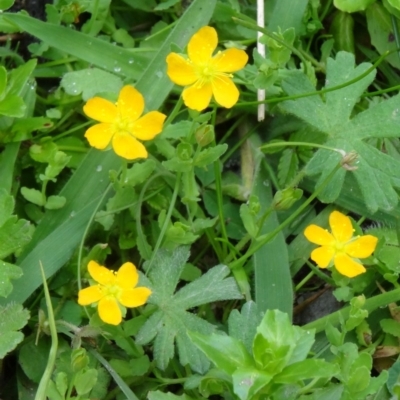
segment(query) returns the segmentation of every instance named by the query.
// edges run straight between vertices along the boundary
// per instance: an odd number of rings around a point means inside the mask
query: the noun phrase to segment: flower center
[[[199,79],[199,83],[202,85],[206,83],[210,83],[216,76],[218,74],[214,66],[210,63],[204,63],[206,64],[199,65],[197,66],[196,71],[197,74]]]
[[[116,298],[118,298],[122,290],[119,286],[114,284],[115,285],[111,285],[103,286],[102,289],[105,297],[106,296],[110,296]]]
[[[115,133],[126,133],[131,134],[132,132],[132,124],[129,118],[124,118],[120,116],[119,115],[115,121]]]

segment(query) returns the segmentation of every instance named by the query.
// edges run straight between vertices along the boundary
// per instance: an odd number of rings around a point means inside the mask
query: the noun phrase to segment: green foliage
[[[5,307],[0,306],[0,358],[3,359],[5,355],[14,349],[18,344],[22,342],[24,335],[20,330],[27,324],[29,317],[29,311],[25,309],[19,304],[11,304]]]
[[[295,115],[305,121],[326,136],[324,145],[343,151],[343,153],[357,152],[356,169],[351,172],[357,181],[367,206],[373,213],[379,209],[389,210],[396,206],[398,200],[395,189],[400,185],[393,171],[400,167],[397,160],[379,151],[368,142],[369,138],[397,137],[396,122],[398,114],[397,109],[398,97],[394,97],[389,100],[383,101],[358,114],[354,117],[350,118],[354,106],[365,89],[373,80],[375,73],[371,71],[365,77],[350,85],[326,94],[325,102],[317,95],[282,103],[282,109]],[[354,56],[344,52],[338,52],[336,60],[328,59],[326,89],[345,83],[369,71],[370,64],[364,63],[354,68]],[[321,184],[328,175],[333,172],[341,160],[341,155],[334,151],[319,149],[306,167],[306,172],[311,175],[320,174],[317,186]],[[314,88],[303,73],[293,73],[283,84],[284,90],[291,95],[313,92]],[[340,168],[334,175],[329,185],[323,190],[319,198],[326,202],[331,202],[337,199],[345,183],[346,169]]]
[[[213,325],[191,313],[186,310],[216,301],[241,298],[234,279],[228,276],[230,271],[226,266],[220,265],[212,268],[201,277],[183,287],[174,294],[189,255],[188,249],[184,247],[179,247],[174,252],[160,251],[155,255],[152,263],[147,262],[148,273],[149,279],[142,277],[142,283],[151,288],[152,294],[148,303],[156,305],[157,309],[145,323],[138,333],[136,340],[138,344],[146,344],[154,340],[154,354],[157,365],[160,369],[165,370],[174,355],[174,342],[176,341],[180,362],[184,365],[189,364],[193,370],[200,372],[207,371],[209,364],[207,360],[191,342],[187,335],[187,329],[207,335],[212,333],[215,329]]]
[[[400,1],[396,0],[321,1],[317,0],[272,0],[265,3],[265,29],[255,23],[256,3],[236,0],[185,1],[171,0],[60,0],[36,11],[36,2],[24,1],[24,11],[16,12],[21,2],[0,16],[0,30],[7,39],[0,53],[0,359],[12,353],[0,367],[0,397],[43,398],[54,400],[90,399],[183,400],[197,399],[384,400],[400,396],[398,353],[400,288],[398,204],[400,154],[398,89]],[[239,102],[228,110],[212,99],[209,108],[200,113],[184,106],[187,90],[169,80],[166,59],[170,51],[183,54],[197,50],[187,42],[205,24],[216,28],[219,40],[214,55],[231,48],[244,49],[250,58],[244,70],[227,72],[239,90]],[[167,116],[162,133],[144,142],[149,158],[125,162],[107,149],[91,149],[84,135],[91,123],[82,110],[85,102],[96,95],[115,103],[122,85],[134,85],[145,97],[144,112],[159,111]],[[78,291],[87,283],[89,260],[95,260],[115,271],[128,260],[146,273],[139,272],[139,285],[151,288],[152,294],[144,307],[128,307],[120,326],[106,325],[98,314],[77,304]],[[332,268],[320,270],[309,256],[316,247],[305,239],[304,229],[312,223],[327,229],[331,211],[338,210],[352,217],[355,235],[370,234],[380,239],[372,256],[361,260],[368,271],[352,279]],[[255,101],[266,91],[265,119]],[[44,265],[48,288],[37,270],[40,261]],[[304,328],[292,324],[291,316],[307,324]],[[11,8],[13,1],[2,0],[0,9]],[[266,45],[265,57],[255,41]],[[118,128],[127,129],[125,119]]]

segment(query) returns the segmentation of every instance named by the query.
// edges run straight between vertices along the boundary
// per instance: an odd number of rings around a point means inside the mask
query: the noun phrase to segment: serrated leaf
[[[241,299],[242,297],[238,289],[235,279],[232,277],[226,278],[231,273],[228,267],[224,265],[219,265],[209,270],[209,271],[196,280],[186,285],[184,288],[180,289],[174,297],[174,302],[176,306],[185,308],[186,309],[196,307],[203,304],[230,299]]]
[[[134,186],[141,183],[145,182],[155,169],[156,165],[155,161],[151,159],[148,159],[143,162],[139,163],[135,163],[129,170],[128,168],[125,179],[125,183],[128,185]]]
[[[28,321],[29,317],[29,311],[25,309],[19,304],[12,304],[5,307],[0,306],[0,359],[4,358],[6,354],[13,350],[23,339],[23,334],[19,330],[23,328]]]
[[[375,71],[371,73],[355,83],[344,88],[327,93],[325,103],[318,95],[286,102],[281,107],[286,111],[292,113],[326,135],[325,145],[332,148],[340,149],[347,153],[353,151],[357,153],[358,157],[355,165],[357,169],[351,172],[357,181],[368,209],[372,212],[382,209],[389,210],[396,206],[398,199],[395,189],[400,187],[400,181],[396,173],[400,168],[400,162],[376,149],[364,140],[373,137],[399,137],[398,129],[400,118],[400,96],[398,95],[373,106],[350,119],[353,108],[362,93],[374,79]],[[365,63],[355,67],[354,55],[344,52],[338,52],[336,60],[328,59],[327,70],[326,88],[342,84],[357,77],[366,71],[372,65]],[[306,173],[310,175],[320,174],[317,187],[331,174],[343,157],[337,152],[319,149],[306,167]],[[334,175],[332,179],[322,191],[320,199],[325,202],[332,202],[336,200],[342,189],[347,170],[341,167]],[[295,73],[283,83],[284,90],[291,95],[308,92],[315,90],[304,74]]]
[[[194,165],[197,167],[205,167],[210,164],[216,161],[225,153],[228,148],[228,144],[219,144],[221,145],[217,145],[214,147],[209,147],[201,151],[198,155],[194,160]]]
[[[15,279],[19,278],[22,274],[22,269],[15,265],[7,263],[3,261],[0,261],[0,296],[7,297],[11,292],[13,287],[11,283],[11,279]]]
[[[123,85],[122,79],[115,75],[97,68],[90,68],[77,71],[69,72],[64,75],[61,81],[61,85],[68,94],[73,95],[78,95],[82,93],[83,100],[86,101],[91,98],[100,93],[106,92],[115,93],[119,92]]]
[[[13,216],[8,219],[0,228],[0,259],[4,259],[4,258],[20,249],[31,240],[31,226],[29,222],[25,220],[17,220],[17,216]]]
[[[225,266],[221,265],[210,269],[207,273],[183,287],[174,296],[174,292],[189,256],[189,251],[187,247],[178,247],[175,251],[159,250],[156,254],[147,277],[141,275],[141,284],[151,288],[152,294],[148,302],[157,306],[159,310],[148,319],[138,333],[136,340],[138,344],[147,344],[155,337],[154,346],[154,353],[157,365],[161,369],[165,369],[174,355],[174,344],[176,340],[181,365],[190,365],[193,370],[203,374],[209,367],[209,361],[193,343],[187,338],[187,331],[189,330],[207,335],[211,334],[215,329],[213,325],[191,313],[187,312],[187,309],[218,300],[235,299],[242,297],[233,278],[226,278],[230,270]],[[149,269],[149,261],[143,267]]]

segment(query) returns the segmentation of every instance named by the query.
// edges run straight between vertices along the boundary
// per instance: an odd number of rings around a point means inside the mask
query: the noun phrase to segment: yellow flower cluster
[[[233,48],[223,51],[218,51],[214,57],[213,55],[218,43],[218,37],[214,28],[206,26],[193,35],[188,44],[188,60],[177,53],[170,53],[167,57],[167,73],[170,79],[178,85],[187,86],[182,93],[183,101],[188,108],[201,111],[207,107],[213,97],[218,104],[229,109],[238,101],[239,91],[231,79],[231,73],[240,70],[246,65],[248,58],[247,54],[242,50]],[[162,132],[166,116],[158,111],[152,111],[142,116],[145,105],[143,96],[132,86],[126,85],[121,89],[116,104],[97,96],[87,101],[83,109],[84,113],[89,117],[99,122],[91,127],[86,131],[85,136],[92,147],[102,150],[108,148],[111,144],[116,154],[128,160],[149,157],[146,148],[140,141],[150,140]]]
[[[350,218],[343,214],[337,211],[333,211],[329,217],[329,223],[332,233],[316,225],[309,225],[304,232],[305,237],[311,242],[320,246],[311,252],[311,259],[321,268],[326,268],[334,265],[338,272],[350,278],[366,272],[365,267],[357,260],[369,257],[375,250],[378,240],[375,236],[369,235],[359,236],[353,237],[354,230]]]

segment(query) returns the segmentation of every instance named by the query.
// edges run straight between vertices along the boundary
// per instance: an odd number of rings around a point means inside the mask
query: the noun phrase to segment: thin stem
[[[164,221],[161,231],[159,235],[151,257],[148,267],[146,270],[146,275],[148,274],[151,268],[155,255],[160,247],[166,231],[170,222],[172,213],[174,209],[177,197],[179,192],[181,179],[181,172],[178,172],[176,176],[176,180],[173,194],[170,203],[167,214]]]
[[[244,262],[267,243],[273,239],[278,233],[288,225],[301,214],[302,211],[316,198],[329,182],[341,166],[340,162],[331,172],[325,179],[322,183],[304,203],[289,217],[275,229],[271,232],[260,237],[258,239],[247,251],[242,257],[235,261],[231,265],[231,269],[233,269],[239,265],[243,265]]]

